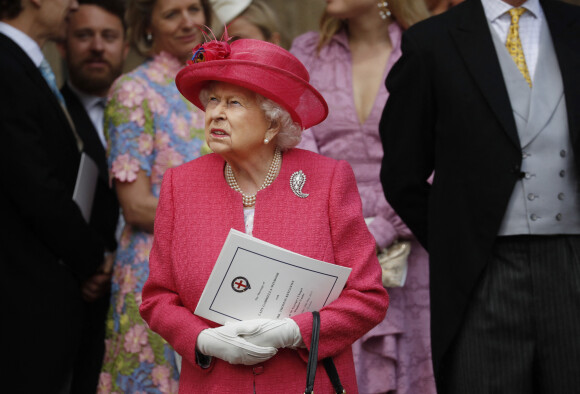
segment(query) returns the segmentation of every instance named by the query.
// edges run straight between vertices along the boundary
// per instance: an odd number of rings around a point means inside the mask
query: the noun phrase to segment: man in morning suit
[[[107,94],[112,83],[122,73],[123,65],[129,49],[125,36],[123,3],[118,0],[79,0],[79,8],[70,18],[65,38],[57,47],[66,63],[68,78],[61,91],[76,129],[83,142],[84,150],[98,165],[99,175],[89,224],[107,241],[107,250],[113,252],[116,248],[115,234],[119,216],[119,206],[114,188],[110,187],[106,154],[106,141],[103,129],[103,117]],[[109,304],[112,267],[107,267],[93,275],[83,283],[84,312],[81,342],[77,353],[71,393],[96,393],[104,354],[105,324]]]
[[[73,374],[73,366],[81,331],[82,307],[81,284],[103,265],[106,243],[98,231],[88,225],[72,198],[81,156],[82,142],[75,130],[55,81],[54,75],[41,50],[46,41],[64,36],[67,19],[78,6],[77,0],[2,0],[0,5],[0,135],[2,139],[0,159],[4,190],[0,195],[1,238],[0,257],[3,272],[0,276],[2,315],[1,346],[6,362],[1,370],[3,393],[69,393]]]
[[[443,14],[413,26],[403,36],[401,59],[393,68],[386,82],[390,95],[379,126],[385,151],[381,176],[386,198],[430,253],[433,364],[439,393],[567,394],[580,392],[580,198],[578,191],[580,157],[580,8],[560,2],[545,0],[467,0]],[[426,180],[434,173],[432,185]]]

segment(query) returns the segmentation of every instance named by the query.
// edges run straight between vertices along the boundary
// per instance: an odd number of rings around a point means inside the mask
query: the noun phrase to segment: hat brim
[[[305,130],[323,121],[328,116],[328,107],[322,95],[307,82],[293,74],[279,68],[244,60],[225,59],[196,63],[194,68],[187,66],[179,72],[176,78],[176,85],[181,94],[197,107],[205,112],[205,108],[199,97],[200,91],[211,81],[221,81],[246,88],[274,101],[288,111],[292,118],[296,122]]]

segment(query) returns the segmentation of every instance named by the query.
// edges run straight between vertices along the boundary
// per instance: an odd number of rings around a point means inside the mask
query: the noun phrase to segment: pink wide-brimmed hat
[[[199,98],[200,92],[209,81],[222,81],[246,88],[274,101],[288,111],[294,121],[304,129],[311,127],[323,121],[328,113],[328,106],[321,94],[309,83],[309,74],[303,64],[294,56],[284,49],[272,43],[251,39],[241,39],[230,43],[223,41],[213,40],[200,45],[193,49],[193,59],[176,75],[176,85],[181,94],[196,106],[205,111],[204,105]]]

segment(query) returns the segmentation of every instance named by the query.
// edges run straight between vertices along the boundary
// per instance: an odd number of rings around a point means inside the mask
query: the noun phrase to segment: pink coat
[[[155,223],[155,236],[150,258],[150,275],[144,287],[140,312],[151,328],[167,340],[183,358],[179,393],[253,393],[302,393],[305,387],[307,350],[280,349],[277,355],[263,364],[252,366],[232,365],[215,357],[208,369],[203,369],[195,363],[195,340],[201,331],[216,324],[194,315],[194,310],[230,228],[245,231],[241,195],[228,186],[223,175],[224,161],[219,155],[211,154],[165,172]],[[258,238],[310,257],[352,268],[352,272],[339,298],[320,310],[321,326],[319,358],[332,356],[347,393],[358,393],[350,345],[384,318],[388,304],[388,296],[381,283],[381,273],[375,254],[375,241],[367,229],[362,214],[361,202],[352,169],[346,161],[337,161],[296,148],[284,153],[280,174],[270,186],[257,194],[253,235]],[[311,195],[300,199],[292,191],[289,184],[290,175],[301,169],[307,177],[303,192]],[[293,317],[299,327],[305,344],[310,345],[312,320],[310,312]],[[331,393],[332,389],[323,367],[319,364],[315,388],[316,393]]]

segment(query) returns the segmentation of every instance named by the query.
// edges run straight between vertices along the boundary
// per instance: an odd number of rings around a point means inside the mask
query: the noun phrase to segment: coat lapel
[[[580,18],[577,17],[578,13],[571,13],[567,12],[570,6],[551,1],[543,1],[542,5],[550,31],[553,43],[561,73],[564,89],[571,140],[576,152],[577,161],[580,160],[580,148],[579,144],[580,124],[580,91]]]
[[[512,108],[518,133],[522,147],[526,145],[526,131],[530,116],[530,106],[532,91],[505,47],[504,43],[500,39],[492,30],[491,34],[502,72],[504,83],[506,87]]]
[[[450,31],[451,35],[464,59],[467,67],[486,100],[503,128],[517,148],[520,149],[520,143],[507,90],[504,81],[501,69],[492,39],[490,30],[480,0],[468,0],[464,6],[468,8],[458,26]]]
[[[77,151],[82,150],[82,141],[77,137],[72,120],[66,111],[60,104],[54,93],[53,93],[45,79],[29,57],[20,47],[9,38],[3,34],[0,33],[0,43],[6,50],[10,52],[12,57],[18,61],[22,67],[22,71],[27,73],[36,86],[43,91],[31,92],[31,94],[41,94],[45,96],[47,101],[51,102],[54,107],[56,112],[61,118],[63,122],[69,125],[68,134],[73,138],[67,138],[74,144]],[[2,50],[2,56],[7,56]]]
[[[75,125],[77,132],[83,141],[84,151],[92,157],[99,167],[99,176],[108,182],[109,176],[105,149],[102,144],[97,132],[85,108],[80,100],[65,82],[61,92],[64,98],[70,115]]]
[[[540,37],[540,49],[536,71],[537,78],[534,78],[534,85],[532,89],[532,98],[530,107],[528,123],[521,139],[522,147],[527,147],[545,127],[552,117],[563,96],[563,86],[557,60],[554,53],[551,39],[547,26],[543,25]]]

